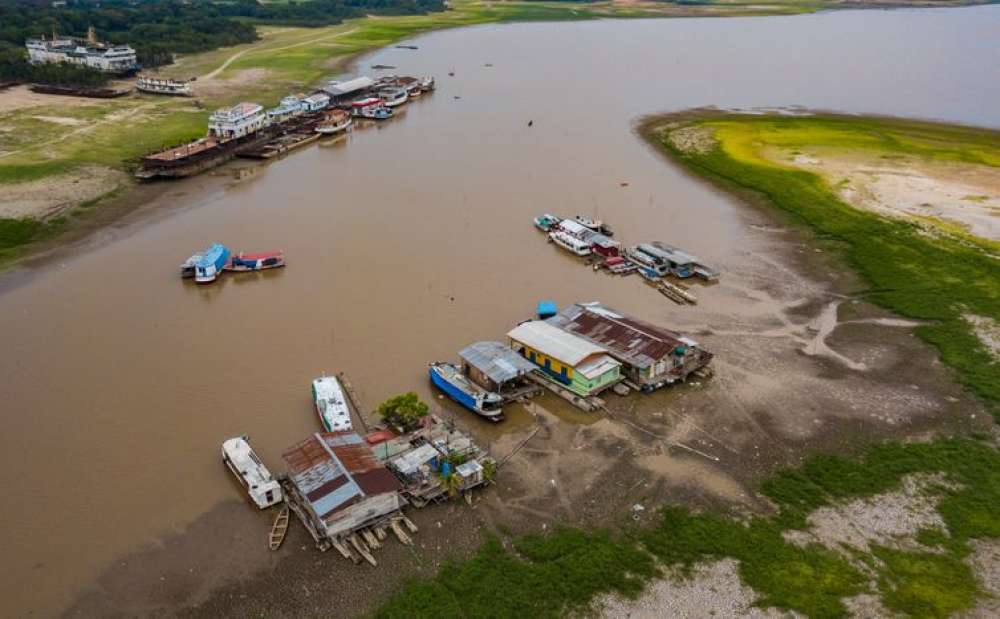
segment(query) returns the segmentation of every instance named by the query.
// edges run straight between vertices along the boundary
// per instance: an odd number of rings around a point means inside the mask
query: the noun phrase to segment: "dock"
[[[540,386],[548,390],[586,412],[594,412],[602,409],[605,405],[604,400],[596,396],[583,397],[573,392],[559,384],[545,377],[540,373],[536,372],[529,375],[530,379]]]

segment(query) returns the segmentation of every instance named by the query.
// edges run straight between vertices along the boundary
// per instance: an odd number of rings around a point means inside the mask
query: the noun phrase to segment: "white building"
[[[31,64],[66,63],[88,67],[109,73],[132,73],[139,67],[135,50],[127,45],[112,45],[90,41],[79,41],[67,38],[46,40],[42,39],[29,39],[25,42]]]
[[[224,140],[239,138],[253,133],[267,126],[267,116],[262,106],[255,103],[241,103],[229,108],[222,108],[212,113],[209,119],[209,135]]]
[[[330,96],[322,93],[317,93],[303,99],[302,104],[303,108],[307,111],[317,111],[326,108],[330,102]]]

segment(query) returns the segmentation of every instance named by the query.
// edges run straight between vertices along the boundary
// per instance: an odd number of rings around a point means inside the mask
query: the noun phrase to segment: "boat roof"
[[[570,365],[575,366],[591,355],[607,353],[604,348],[546,322],[537,320],[524,322],[509,332],[507,336],[513,340],[520,342],[540,352]]]
[[[646,368],[673,352],[680,345],[697,346],[697,343],[675,332],[625,315],[613,309],[596,302],[572,304],[546,322],[551,326],[573,334],[605,348],[617,358],[635,367]]]
[[[325,519],[369,496],[397,492],[402,486],[374,455],[371,449],[360,436],[352,432],[328,432],[315,434],[286,450],[282,456],[288,471],[289,478],[320,519]]]
[[[366,76],[362,76],[350,80],[342,81],[331,80],[324,89],[329,94],[335,96],[341,96],[372,87],[375,83],[372,78]]]
[[[655,256],[659,254],[667,257],[672,261],[679,264],[688,264],[697,262],[698,258],[666,243],[660,242],[652,242],[654,243],[640,245],[639,249]]]
[[[234,437],[223,442],[222,449],[230,461],[251,488],[255,489],[264,485],[274,483],[274,480],[270,472],[258,458],[247,440],[242,437]]]
[[[594,231],[578,222],[571,219],[562,219],[558,225],[563,230],[574,235],[579,235],[588,234],[593,235]]]
[[[591,244],[606,248],[620,247],[620,243],[602,234],[594,233],[589,239]]]
[[[530,362],[514,351],[510,347],[495,341],[480,341],[469,345],[458,353],[460,358],[483,373],[491,380],[497,383],[502,383],[528,374],[535,370],[535,365]]]
[[[210,266],[214,266],[220,257],[227,255],[229,251],[223,244],[215,243],[208,247],[195,262],[195,266],[203,268]]]

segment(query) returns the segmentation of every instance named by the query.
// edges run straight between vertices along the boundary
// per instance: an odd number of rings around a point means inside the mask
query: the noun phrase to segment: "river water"
[[[586,213],[612,221],[621,237],[669,239],[723,266],[737,255],[740,223],[734,202],[673,170],[632,133],[632,124],[641,115],[698,106],[795,106],[922,117],[1000,126],[1000,6],[951,10],[840,12],[798,17],[624,21],[486,26],[430,34],[416,40],[420,50],[385,49],[359,61],[360,72],[377,63],[395,65],[400,73],[437,75],[438,92],[412,103],[400,118],[261,167],[237,183],[213,175],[176,183],[130,224],[45,267],[0,295],[0,408],[0,485],[3,489],[0,615],[55,614],[111,562],[237,495],[217,455],[221,439],[248,432],[263,458],[278,470],[280,450],[319,428],[310,404],[309,381],[322,372],[347,371],[369,405],[407,389],[432,399],[425,363],[449,357],[476,339],[499,339],[543,297],[565,303],[594,298],[656,320],[664,302],[633,281],[595,276],[542,240],[529,221],[537,212]],[[212,240],[250,251],[284,248],[290,265],[285,270],[198,287],[178,280],[175,264]],[[514,410],[508,424],[523,424],[524,413]],[[475,426],[488,441],[497,431]]]

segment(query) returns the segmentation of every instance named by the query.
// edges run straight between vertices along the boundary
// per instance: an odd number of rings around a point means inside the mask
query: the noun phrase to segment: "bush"
[[[428,405],[422,402],[415,392],[409,392],[391,398],[380,405],[377,410],[378,414],[385,423],[402,431],[409,431],[415,428],[428,413]]]

